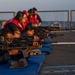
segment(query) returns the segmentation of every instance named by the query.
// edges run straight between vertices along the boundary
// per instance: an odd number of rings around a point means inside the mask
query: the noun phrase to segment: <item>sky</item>
[[[14,11],[25,10],[23,9],[27,10],[31,8],[35,7],[39,10],[75,10],[75,0],[0,0],[0,11]]]

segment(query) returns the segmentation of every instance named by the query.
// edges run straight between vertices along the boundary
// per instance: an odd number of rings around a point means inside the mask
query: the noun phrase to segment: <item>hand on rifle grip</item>
[[[9,54],[12,55],[17,55],[18,54],[18,50],[17,49],[13,49],[9,51]]]
[[[34,41],[38,41],[39,39],[39,37],[35,35],[34,37]]]

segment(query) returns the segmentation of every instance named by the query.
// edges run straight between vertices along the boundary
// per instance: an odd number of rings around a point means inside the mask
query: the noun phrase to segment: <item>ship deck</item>
[[[58,41],[56,43],[52,43],[52,50],[53,50],[51,54],[47,55],[46,56],[46,57],[43,64],[41,69],[39,75],[75,75],[75,31],[70,30],[68,31],[52,31],[52,33],[56,33],[58,36],[53,38],[53,42]],[[64,35],[59,35],[62,34]]]

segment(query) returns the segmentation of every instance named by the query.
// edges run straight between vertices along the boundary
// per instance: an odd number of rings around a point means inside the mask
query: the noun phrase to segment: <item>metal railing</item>
[[[69,10],[48,10],[50,11],[46,10],[48,11],[38,11],[38,12],[42,19],[43,20],[43,24],[42,25],[44,25],[44,24],[50,26],[52,23],[56,22],[60,23],[63,29],[70,29],[69,20],[70,20],[69,17]]]
[[[16,13],[13,11],[2,11],[4,12],[0,12],[0,28],[3,26],[6,21],[14,17]]]
[[[44,10],[42,11],[38,11],[38,13],[40,16],[43,22],[42,25],[47,26],[45,25],[49,26],[53,23],[55,22],[59,22],[62,26],[63,29],[75,29],[75,24],[74,26],[75,22],[75,10],[45,10],[47,11]],[[16,12],[12,11],[9,11],[5,12],[0,12],[0,25],[7,20],[13,18],[16,14]],[[10,15],[11,17],[9,17]],[[12,15],[13,16],[11,16],[11,15]],[[4,17],[4,18],[3,19],[3,17]]]

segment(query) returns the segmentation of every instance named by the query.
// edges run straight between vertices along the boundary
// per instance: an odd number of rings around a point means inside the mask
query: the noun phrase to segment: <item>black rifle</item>
[[[6,43],[2,44],[4,43],[0,44],[0,51],[4,52],[7,51],[8,52],[13,49],[17,49],[22,52],[23,52],[23,56],[24,55],[24,51],[27,49],[27,45],[22,46],[22,45],[15,44],[11,44],[9,45]]]

